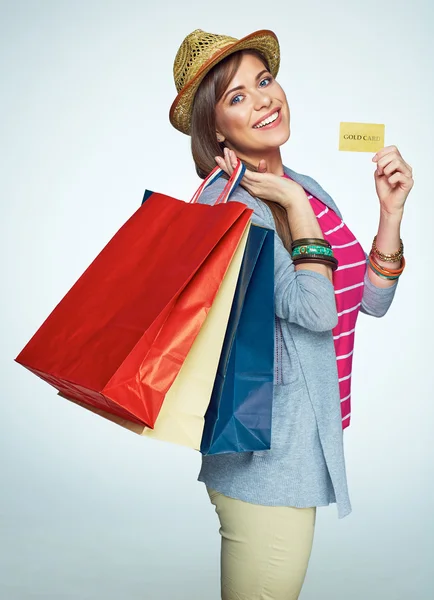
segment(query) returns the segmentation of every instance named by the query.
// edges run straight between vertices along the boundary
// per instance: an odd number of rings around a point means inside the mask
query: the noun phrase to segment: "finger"
[[[374,162],[381,163],[382,160],[386,160],[388,159],[393,160],[393,158],[401,160],[406,167],[412,175],[413,171],[411,166],[403,159],[402,155],[396,146],[390,146],[385,148],[372,158]],[[387,150],[389,151],[379,158],[380,152],[386,151]]]
[[[402,160],[403,162],[406,167],[409,171],[411,176],[413,175],[413,169],[403,158]]]
[[[261,159],[258,165],[258,172],[261,173],[266,173],[267,171],[267,164],[265,160],[263,159]]]
[[[398,154],[398,156],[401,156],[400,152],[396,146],[392,145],[393,146],[389,146],[385,147],[376,153],[372,159],[373,162],[377,162],[386,155],[394,152]]]
[[[258,184],[265,175],[246,169],[241,184],[248,192],[254,196],[256,196],[258,192]]]
[[[217,165],[221,168],[224,173],[230,177],[233,171],[233,170],[230,164],[226,158],[223,158],[219,156],[216,156],[215,158]]]
[[[228,173],[230,174],[228,175],[232,175],[234,168],[232,165],[231,159],[230,156],[230,151],[229,149],[225,147],[224,150],[224,156]]]
[[[391,162],[388,166],[383,169],[384,173],[386,176],[390,176],[396,172],[404,173],[403,174],[408,177],[411,177],[411,172],[408,168],[404,161],[397,159],[396,160]]]
[[[270,181],[277,176],[270,174],[266,172],[263,173],[247,170],[246,171],[242,181],[242,185],[249,193],[255,197],[260,197],[269,184],[268,181]]]
[[[400,172],[407,176],[407,177],[411,177],[411,172],[404,160],[396,158],[387,164],[385,166],[381,165],[382,173],[388,177],[392,175],[392,174],[396,172]],[[377,168],[378,170],[378,165]]]
[[[385,174],[390,175],[393,171],[398,170],[402,172],[406,172],[410,175],[411,173],[406,164],[401,157],[395,156],[397,155],[392,153],[387,155],[378,161],[377,166],[377,171],[379,175]]]
[[[414,182],[412,178],[407,176],[400,172],[396,172],[388,178],[388,183],[393,187],[397,187],[395,186],[400,185],[405,190],[410,190],[413,186]]]
[[[246,171],[243,178],[247,184],[254,185],[263,181],[263,177],[267,174],[248,170],[246,170]]]
[[[228,171],[227,170],[227,166],[225,160],[221,157],[216,155],[215,160],[219,168],[223,170],[225,173],[229,175]]]
[[[238,163],[238,159],[234,151],[233,150],[229,150],[229,157],[231,164],[232,168],[235,169]]]
[[[383,175],[384,173],[384,168],[394,160],[397,158],[395,154],[389,153],[380,158],[377,162],[377,174],[379,175]]]

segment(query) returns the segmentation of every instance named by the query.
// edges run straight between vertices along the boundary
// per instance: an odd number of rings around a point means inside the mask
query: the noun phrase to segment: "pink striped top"
[[[324,237],[331,245],[335,256],[339,262],[338,268],[333,274],[333,278],[338,316],[338,322],[332,333],[336,354],[343,429],[350,425],[351,413],[351,381],[356,322],[360,309],[363,294],[365,273],[367,268],[365,253],[353,234],[335,212],[318,199],[306,192],[319,223]]]
[[[356,321],[359,313],[363,294],[366,260],[365,253],[353,234],[336,213],[316,198],[308,195],[312,207],[320,225],[324,238],[331,244],[335,256],[339,262],[338,269],[333,273],[333,278],[338,316],[338,322],[333,331],[333,336],[336,354],[341,404],[342,422],[343,428],[349,427],[351,416],[351,380]]]

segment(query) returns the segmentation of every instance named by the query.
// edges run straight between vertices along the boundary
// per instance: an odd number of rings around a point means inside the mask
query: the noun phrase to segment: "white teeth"
[[[264,120],[260,123],[259,124],[254,126],[254,128],[260,128],[265,126],[266,125],[270,124],[275,121],[278,117],[278,111],[277,111],[271,115],[271,116]]]

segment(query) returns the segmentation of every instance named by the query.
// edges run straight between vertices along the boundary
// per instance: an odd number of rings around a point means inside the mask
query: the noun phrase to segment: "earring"
[[[224,137],[219,134],[217,134],[217,140],[219,143],[223,143],[225,139]]]

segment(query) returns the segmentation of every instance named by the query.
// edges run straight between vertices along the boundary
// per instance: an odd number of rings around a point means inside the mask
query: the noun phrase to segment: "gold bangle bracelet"
[[[389,254],[383,253],[377,248],[376,243],[377,236],[375,236],[373,240],[372,247],[371,251],[381,260],[385,262],[398,262],[402,259],[404,252],[404,246],[401,238],[400,240],[400,247],[398,251],[394,253]]]

